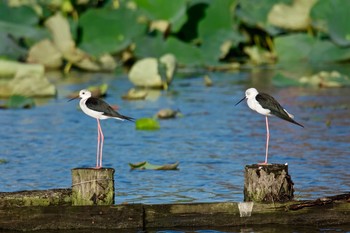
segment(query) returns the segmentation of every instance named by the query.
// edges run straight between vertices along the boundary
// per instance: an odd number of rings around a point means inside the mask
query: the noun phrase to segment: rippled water
[[[243,97],[245,89],[254,86],[269,93],[279,100],[288,111],[296,116],[296,120],[306,127],[302,128],[276,118],[270,118],[270,163],[288,163],[290,173],[295,184],[295,194],[297,199],[317,198],[321,196],[339,194],[350,190],[349,162],[350,142],[350,107],[349,88],[324,89],[314,88],[276,88],[252,78],[250,73],[210,73],[214,83],[213,87],[205,87],[202,76],[193,76],[189,78],[176,77],[169,91],[153,91],[146,101],[124,101],[120,98],[131,86],[126,76],[119,76],[103,74],[93,74],[84,78],[87,82],[79,81],[79,77],[71,77],[63,80],[53,79],[58,88],[58,99],[47,99],[33,109],[15,110],[1,110],[0,159],[6,159],[8,163],[0,164],[1,177],[0,182],[0,192],[24,190],[60,188],[70,187],[71,183],[70,169],[77,167],[88,167],[95,166],[97,126],[95,120],[78,111],[78,102],[67,102],[66,96],[70,91],[84,88],[92,84],[108,83],[110,87],[106,101],[111,104],[118,103],[120,113],[137,118],[151,117],[162,108],[180,109],[184,116],[176,119],[160,121],[161,129],[157,131],[136,131],[133,123],[110,120],[102,121],[102,126],[105,137],[104,152],[104,166],[116,168],[116,203],[154,203],[243,201],[243,173],[245,165],[260,162],[264,160],[266,134],[264,116],[254,113],[243,103],[234,108],[234,104]],[[128,164],[146,160],[154,164],[163,164],[180,161],[179,171],[130,171]]]

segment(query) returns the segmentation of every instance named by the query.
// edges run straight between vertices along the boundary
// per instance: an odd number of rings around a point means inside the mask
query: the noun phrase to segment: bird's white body
[[[96,111],[91,109],[87,107],[86,102],[92,95],[90,91],[86,90],[82,90],[79,92],[79,96],[81,99],[79,103],[80,107],[85,114],[94,118],[103,120],[105,119],[112,118],[124,121],[124,119],[117,117],[113,117],[105,115],[104,116],[104,112]]]
[[[247,105],[248,105],[250,109],[259,113],[266,116],[271,116],[270,112],[272,112],[268,109],[264,109],[259,103],[256,99],[255,97],[259,94],[257,90],[254,88],[250,88],[246,90],[245,95],[247,99]]]
[[[83,112],[89,116],[90,116],[97,119],[102,119],[100,120],[111,118],[108,116],[103,115],[103,112],[100,112],[92,110],[86,106],[86,103],[87,99],[91,97],[91,93],[90,92],[90,96],[82,98],[79,103],[80,107]]]
[[[256,100],[256,96],[259,94],[257,90],[254,88],[250,88],[246,90],[245,95],[247,99],[247,104],[249,107],[251,109],[263,115],[268,116],[274,116],[270,113],[272,112],[268,109],[263,108],[260,103]],[[282,109],[287,113],[287,115],[293,119],[294,117],[292,114],[288,113],[286,109]]]

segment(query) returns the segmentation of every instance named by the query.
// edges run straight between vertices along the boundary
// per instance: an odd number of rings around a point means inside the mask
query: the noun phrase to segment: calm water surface
[[[185,78],[176,77],[169,91],[152,91],[146,101],[123,101],[120,97],[132,87],[126,76],[118,76],[102,74],[95,74],[83,79],[89,82],[79,81],[79,77],[73,77],[62,80],[53,79],[58,88],[58,98],[45,100],[34,109],[14,110],[1,110],[0,158],[9,162],[0,165],[1,176],[0,183],[0,192],[40,189],[66,188],[71,186],[71,169],[77,167],[90,167],[95,166],[97,126],[95,120],[78,111],[78,102],[67,102],[66,95],[74,90],[79,90],[93,84],[109,83],[110,87],[105,101],[111,104],[118,104],[120,113],[137,118],[151,117],[162,108],[180,109],[184,116],[176,119],[160,121],[161,129],[157,131],[136,131],[133,123],[110,120],[102,121],[102,127],[105,135],[104,154],[104,166],[116,168],[116,203],[157,203],[243,201],[243,173],[245,165],[264,161],[266,133],[264,117],[250,110],[244,102],[234,108],[235,103],[242,98],[246,89],[253,86],[274,96],[306,128],[302,128],[276,118],[270,118],[270,163],[288,163],[290,173],[295,184],[295,194],[297,199],[307,199],[338,194],[350,191],[349,161],[350,143],[350,88],[323,89],[315,88],[277,88],[251,78],[249,73],[214,73],[210,75],[215,84],[211,87],[205,87],[202,75]],[[130,171],[128,163],[135,163],[148,160],[152,164],[162,164],[180,162],[179,171]],[[215,232],[213,231],[194,231],[198,232]]]

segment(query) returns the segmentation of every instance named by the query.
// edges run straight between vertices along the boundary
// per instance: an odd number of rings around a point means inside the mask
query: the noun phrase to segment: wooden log
[[[232,227],[236,226],[245,227],[257,227],[258,225],[277,224],[288,226],[289,225],[308,226],[313,225],[318,227],[339,224],[350,224],[350,193],[340,195],[331,197],[321,198],[315,201],[315,205],[310,204],[312,201],[296,201],[284,203],[272,203],[268,204],[260,203],[253,203],[251,215],[246,217],[241,217],[240,211],[238,207],[238,203],[229,202],[217,203],[198,203],[164,204],[151,205],[143,204],[125,204],[114,206],[20,206],[0,206],[0,231],[4,229],[7,230],[28,231],[41,230],[45,231],[52,230],[105,229],[103,230],[124,229],[120,232],[137,232],[141,230],[144,232],[154,229],[185,228]]]
[[[244,201],[249,202],[249,201],[266,203],[281,202],[289,201],[293,199],[294,195],[294,191],[292,179],[288,173],[288,164],[276,164],[262,165],[254,164],[252,165],[247,165],[245,168],[244,198]]]
[[[60,206],[67,205],[71,205],[71,199],[72,189],[51,189],[47,190],[33,190],[29,191],[9,192],[0,192],[0,207],[31,206],[51,206],[56,205]]]
[[[134,229],[130,232],[137,232],[143,228],[143,208],[141,204],[132,204],[134,205],[102,206],[37,206],[15,207],[6,207],[0,208],[0,232],[4,229],[8,230],[25,231],[35,231],[40,230],[44,231],[51,230],[104,229],[104,233],[108,229],[123,229],[123,232],[129,232],[127,229]]]
[[[99,169],[91,168],[76,168],[72,170],[72,205],[110,205],[114,204],[114,174],[115,170],[112,168],[103,168]]]

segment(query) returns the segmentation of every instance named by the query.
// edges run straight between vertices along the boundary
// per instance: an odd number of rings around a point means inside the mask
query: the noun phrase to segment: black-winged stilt
[[[80,107],[85,114],[92,117],[97,119],[97,123],[98,129],[97,127],[98,135],[97,149],[96,164],[96,168],[102,168],[102,154],[104,138],[100,124],[100,119],[102,120],[112,118],[124,121],[124,120],[133,121],[134,118],[122,115],[115,111],[111,106],[101,99],[93,97],[90,91],[86,90],[81,90],[78,96],[71,99],[69,101],[76,99],[80,97],[81,99],[79,103]]]
[[[294,120],[294,116],[287,112],[273,97],[269,95],[264,93],[260,93],[254,88],[248,88],[245,93],[245,97],[241,99],[238,103],[234,104],[237,105],[244,100],[247,99],[247,103],[250,109],[251,109],[263,115],[265,115],[266,119],[267,140],[266,141],[266,151],[265,162],[262,164],[267,164],[268,153],[269,137],[270,136],[269,131],[268,120],[268,116],[276,116],[282,119],[290,122],[299,126],[304,127],[304,126]]]

